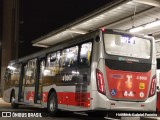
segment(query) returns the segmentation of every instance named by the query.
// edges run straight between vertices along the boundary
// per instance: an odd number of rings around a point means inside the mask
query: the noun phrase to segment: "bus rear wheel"
[[[58,109],[57,97],[55,93],[54,92],[50,94],[47,106],[47,108],[49,112],[52,116],[56,116]]]
[[[11,97],[11,108],[13,109],[18,108],[18,104],[16,103],[15,102],[15,94],[16,93],[12,92]]]

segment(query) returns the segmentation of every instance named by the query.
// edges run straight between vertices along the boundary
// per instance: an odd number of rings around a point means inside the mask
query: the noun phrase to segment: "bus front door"
[[[89,83],[90,85],[91,68],[90,64],[91,56],[92,42],[88,42],[86,43],[85,43],[81,45],[80,56],[79,65],[77,71],[78,75],[76,76],[78,77],[76,87],[76,92],[75,90],[76,96],[75,94],[76,101],[78,104],[78,106],[84,107],[88,107],[90,106],[90,102],[88,98],[90,98],[90,94],[88,89]]]
[[[26,64],[23,64],[21,69],[21,73],[19,83],[19,87],[18,96],[18,100],[19,102],[23,102],[24,100],[24,96],[25,82],[25,78],[26,66],[27,68]]]
[[[37,77],[36,75],[35,89],[34,103],[38,103],[37,104],[41,103],[42,97],[42,81],[43,73],[45,66],[45,59],[39,59],[37,62],[37,75],[36,73]]]

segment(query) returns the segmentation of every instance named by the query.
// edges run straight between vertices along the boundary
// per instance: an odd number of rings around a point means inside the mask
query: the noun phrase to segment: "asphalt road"
[[[19,113],[24,113],[24,115],[27,111],[27,115],[29,113],[33,114],[31,113],[42,113],[42,117],[34,118],[36,117],[22,117],[24,118],[19,117],[0,117],[0,120],[50,120],[48,119],[57,120],[115,120],[117,119],[109,118],[110,119],[106,118],[90,118],[86,115],[88,114],[82,113],[78,113],[74,112],[76,113],[71,112],[61,111],[57,117],[51,117],[48,113],[46,109],[36,108],[26,106],[20,105],[18,109],[11,109],[10,104],[5,102],[0,98],[0,115],[2,116],[2,114],[5,114],[1,112],[8,112],[12,114],[12,116],[16,116],[18,112]]]
[[[105,118],[91,118],[87,116],[88,115],[84,113],[80,113],[74,112],[76,113],[70,112],[65,112],[67,111],[60,112],[58,116],[56,117],[51,117],[48,113],[46,109],[36,108],[25,106],[19,106],[19,108],[17,109],[12,109],[10,108],[10,104],[5,102],[0,98],[0,116],[2,116],[2,114],[6,115],[6,113],[1,113],[4,112],[9,112],[9,114],[11,113],[13,117],[0,117],[0,120],[120,120],[118,119],[127,120],[160,120],[160,117],[151,117],[147,118],[141,117],[142,118],[136,117],[131,117],[115,118],[106,116]],[[32,114],[33,113],[41,113],[42,115],[42,117],[34,118],[36,117],[28,117],[28,114]],[[22,117],[24,118],[18,117],[16,117],[17,113],[23,113],[24,116],[27,112],[27,117]],[[8,113],[7,114],[8,116]]]

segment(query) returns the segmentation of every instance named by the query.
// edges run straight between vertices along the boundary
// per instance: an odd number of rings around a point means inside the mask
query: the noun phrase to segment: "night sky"
[[[105,5],[114,0],[21,0],[20,7],[20,51],[21,51],[19,55],[21,57],[30,54],[39,50],[41,49],[35,47],[31,47],[31,41],[32,41],[52,31],[57,29],[62,26],[66,24],[71,23],[77,19]]]

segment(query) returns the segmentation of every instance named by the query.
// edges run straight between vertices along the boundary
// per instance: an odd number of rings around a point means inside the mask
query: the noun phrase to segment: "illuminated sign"
[[[126,44],[135,44],[135,37],[133,37],[121,36],[120,39],[121,43]]]

